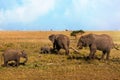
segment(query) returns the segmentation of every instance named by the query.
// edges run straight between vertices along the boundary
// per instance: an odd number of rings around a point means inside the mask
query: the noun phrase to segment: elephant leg
[[[89,57],[88,55],[89,59],[91,59],[92,55],[92,52],[90,52]]]
[[[92,49],[90,50],[89,59],[94,59],[95,57],[94,56],[96,52],[96,49]]]
[[[69,55],[69,49],[67,49],[66,54],[67,55]]]
[[[4,66],[8,66],[8,61],[4,61]]]
[[[16,60],[16,65],[18,68],[20,61],[20,59],[16,59],[15,62]]]
[[[54,41],[53,46],[54,51],[56,48],[56,43]]]
[[[20,62],[16,61],[16,65],[18,68],[19,64],[19,63]]]
[[[89,46],[90,50],[89,59],[94,59],[95,57],[94,56],[96,52],[97,48],[96,50],[96,45],[92,44],[94,45],[91,45]]]
[[[57,48],[57,54],[59,54],[60,48]]]
[[[63,49],[65,50],[65,54],[68,55],[69,55],[69,47],[67,45],[63,45]]]
[[[67,48],[65,49],[66,55],[69,55],[69,49]]]
[[[47,55],[49,52],[49,50],[46,50]]]
[[[57,54],[61,53],[60,52],[60,49],[57,49]]]
[[[103,59],[106,52],[107,51],[103,51],[103,53],[100,59]]]
[[[110,51],[111,50],[107,51],[106,60],[109,60]]]
[[[92,59],[95,59],[95,56],[96,50],[95,50],[92,55]]]

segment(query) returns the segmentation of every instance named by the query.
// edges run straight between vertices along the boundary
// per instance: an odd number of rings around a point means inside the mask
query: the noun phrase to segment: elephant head
[[[55,42],[56,36],[55,34],[51,34],[49,37],[49,39],[53,44]]]
[[[21,50],[20,57],[22,57],[26,59],[23,63],[25,63],[29,60],[28,59],[26,52],[23,50],[22,52]]]
[[[93,34],[89,34],[87,35],[81,36],[77,44],[77,48],[78,46],[81,50],[83,47],[86,47],[90,45],[94,42],[94,38]]]

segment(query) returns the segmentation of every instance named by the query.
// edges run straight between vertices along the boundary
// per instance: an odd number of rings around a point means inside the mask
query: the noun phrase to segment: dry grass
[[[0,67],[0,80],[120,80],[120,51],[118,51],[114,49],[111,52],[110,60],[108,61],[104,61],[106,60],[101,61],[97,60],[98,59],[86,61],[84,58],[85,55],[86,57],[89,53],[89,52],[88,48],[81,50],[80,49],[81,53],[80,54],[76,54],[71,50],[70,56],[61,55],[49,54],[39,54],[39,48],[42,46],[46,45],[50,45],[52,46],[51,42],[48,40],[48,36],[51,34],[64,34],[70,37],[71,41],[71,46],[75,47],[77,43],[77,40],[74,40],[74,38],[69,36],[70,32],[68,31],[47,31],[49,32],[41,31],[1,31],[0,34],[0,54],[7,48],[13,48],[22,49],[26,50],[28,54],[29,60],[25,66],[20,65],[19,67],[7,67],[9,68],[4,67]],[[92,33],[101,34],[103,33],[108,34],[113,38],[114,42],[120,44],[120,32],[116,31],[87,31],[87,33]],[[101,52],[97,51],[96,55],[99,57],[101,56]],[[62,52],[63,55],[64,53],[64,51],[60,51]],[[3,59],[1,63],[2,65],[3,61]]]

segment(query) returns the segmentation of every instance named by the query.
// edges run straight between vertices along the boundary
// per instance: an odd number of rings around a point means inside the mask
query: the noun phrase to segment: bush
[[[70,35],[73,36],[75,36],[80,33],[81,34],[85,33],[85,31],[81,30],[75,30],[77,31],[72,31]]]

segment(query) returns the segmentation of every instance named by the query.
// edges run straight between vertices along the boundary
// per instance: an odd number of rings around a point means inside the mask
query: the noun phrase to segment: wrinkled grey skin
[[[52,52],[52,48],[48,46],[44,46],[40,48],[41,52],[39,53],[45,53],[43,54],[47,53],[51,53]]]
[[[24,64],[27,62],[28,58],[26,53],[25,52],[25,51],[16,50],[12,49],[6,49],[8,50],[4,51],[3,55],[2,53],[4,60],[4,66],[8,66],[8,62],[11,61],[15,61],[16,62],[16,66],[19,66],[20,61],[20,57],[22,57],[26,59],[24,62]]]
[[[56,34],[53,34],[49,36],[49,40],[53,43],[53,47],[54,51],[56,48],[58,53],[60,49],[64,49],[66,51],[66,55],[70,54],[69,53],[69,49],[70,41],[68,37],[66,35],[60,34],[54,35]]]
[[[83,47],[87,47],[87,45],[90,49],[90,53],[89,56],[90,60],[92,58],[94,58],[94,54],[96,53],[96,50],[99,50],[103,52],[102,57],[101,55],[101,59],[103,59],[105,54],[107,54],[106,58],[108,61],[110,53],[110,52],[113,47],[115,47],[113,41],[111,37],[105,34],[99,35],[93,34],[89,34],[87,35],[81,36],[78,42],[77,47],[82,48]]]

